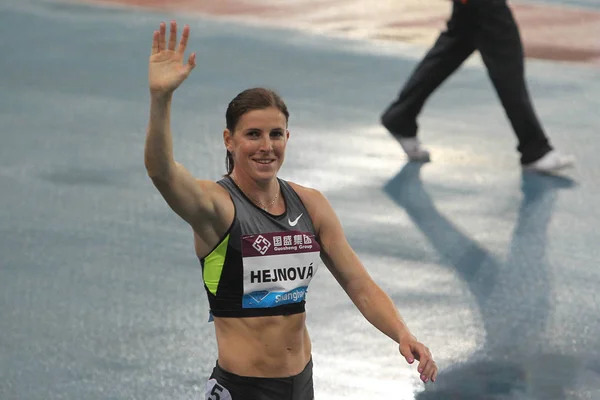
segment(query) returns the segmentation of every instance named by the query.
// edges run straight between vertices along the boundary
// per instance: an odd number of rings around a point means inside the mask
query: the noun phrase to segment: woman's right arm
[[[144,161],[147,172],[156,187],[174,212],[194,227],[196,231],[205,231],[205,224],[214,221],[216,214],[215,199],[220,193],[217,183],[209,181],[198,181],[180,164],[174,160],[172,138],[170,126],[170,110],[174,91],[187,77],[195,66],[195,53],[189,56],[187,63],[182,63],[189,35],[189,26],[184,27],[180,43],[176,46],[177,25],[173,20],[170,25],[170,33],[169,42],[166,41],[166,25],[162,22],[158,31],[154,32],[152,50],[149,65],[150,110],[145,147]]]
[[[144,160],[148,175],[167,203],[178,215],[190,224],[195,225],[199,223],[198,219],[204,215],[214,213],[214,209],[209,187],[212,182],[205,182],[197,180],[185,167],[174,160],[169,120],[171,97],[164,97],[152,96],[150,107],[150,118],[147,131]]]

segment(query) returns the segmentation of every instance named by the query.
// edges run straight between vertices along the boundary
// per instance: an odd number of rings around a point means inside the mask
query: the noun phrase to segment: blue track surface
[[[176,94],[173,117],[176,158],[199,177],[217,179],[224,171],[222,136],[226,103],[243,88],[258,85],[276,88],[291,107],[291,138],[282,177],[321,189],[335,206],[350,240],[373,276],[393,298],[416,335],[430,347],[442,369],[439,381],[424,391],[414,367],[405,364],[394,344],[366,323],[326,270],[319,271],[311,288],[308,323],[313,340],[317,399],[600,399],[600,281],[599,186],[600,70],[584,66],[528,62],[528,76],[536,107],[555,146],[578,157],[578,167],[561,178],[521,175],[512,132],[482,67],[475,60],[448,81],[429,102],[421,120],[422,139],[433,150],[433,162],[421,167],[406,163],[397,143],[377,124],[380,111],[391,101],[424,49],[390,44],[385,52],[372,45],[178,16],[178,22],[192,25],[190,50],[198,52],[198,67]],[[147,62],[152,32],[168,15],[57,4],[52,2],[0,0],[0,400],[204,399],[203,386],[216,358],[213,326],[207,323],[207,302],[189,228],[171,212],[146,177],[143,162],[143,144],[148,113]]]

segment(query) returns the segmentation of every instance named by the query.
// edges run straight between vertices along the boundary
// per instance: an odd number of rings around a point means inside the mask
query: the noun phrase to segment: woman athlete
[[[168,42],[165,22],[154,32],[149,67],[150,113],[145,146],[145,164],[148,175],[171,209],[191,226],[215,329],[218,348],[218,359],[206,386],[206,400],[312,400],[314,396],[312,374],[311,342],[305,323],[305,297],[311,280],[321,265],[328,269],[366,319],[383,333],[399,344],[399,351],[409,364],[419,360],[417,369],[423,382],[435,381],[438,369],[428,348],[412,335],[392,301],[372,279],[346,239],[339,220],[327,199],[319,191],[277,178],[282,165],[289,136],[287,107],[277,94],[267,89],[257,88],[245,90],[231,101],[226,112],[226,128],[223,133],[228,172],[220,181],[198,180],[174,160],[170,122],[170,109],[173,93],[197,65],[194,52],[183,62],[190,31],[186,24],[177,44],[177,23],[171,21]]]

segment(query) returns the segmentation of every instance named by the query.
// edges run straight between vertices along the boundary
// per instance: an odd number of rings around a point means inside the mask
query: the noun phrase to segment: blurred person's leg
[[[429,152],[421,147],[419,142],[416,138],[418,129],[417,118],[430,95],[472,54],[475,49],[472,26],[468,8],[460,3],[454,1],[452,14],[447,23],[447,29],[440,34],[434,45],[415,69],[402,89],[398,97],[384,112],[381,117],[382,124],[400,143],[411,160],[425,161],[429,160]]]
[[[519,29],[512,13],[505,0],[468,0],[474,12],[476,28],[475,43],[487,68],[489,75],[518,140],[517,150],[521,153],[521,163],[526,166],[538,161],[542,163],[541,169],[557,169],[572,163],[571,159],[554,152],[549,140],[544,131],[534,109],[525,79],[524,52]]]

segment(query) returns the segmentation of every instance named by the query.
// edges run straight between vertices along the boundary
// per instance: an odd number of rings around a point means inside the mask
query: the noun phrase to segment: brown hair
[[[271,90],[263,88],[251,88],[243,91],[236,96],[229,104],[226,113],[226,128],[233,134],[240,119],[243,115],[250,111],[275,107],[281,111],[286,118],[286,124],[289,119],[289,113],[286,105],[279,95],[275,92]],[[231,153],[227,150],[226,157],[227,176],[232,173],[234,166],[234,161]]]

